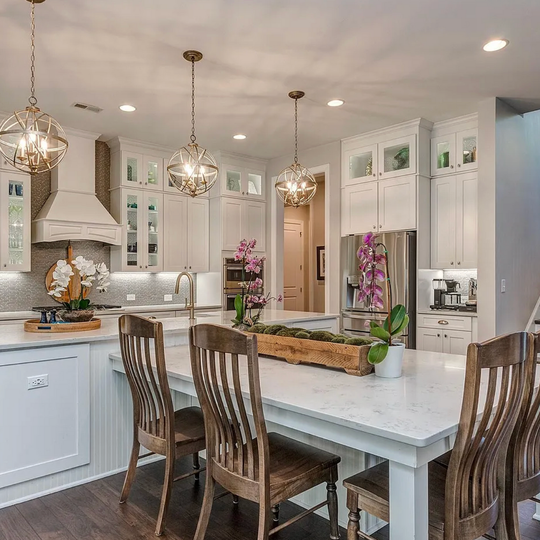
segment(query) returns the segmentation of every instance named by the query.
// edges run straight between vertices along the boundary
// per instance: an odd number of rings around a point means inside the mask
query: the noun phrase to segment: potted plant
[[[265,258],[259,258],[252,254],[257,242],[255,239],[247,241],[245,239],[240,242],[235,253],[234,257],[236,261],[240,261],[242,265],[242,280],[239,284],[241,291],[235,298],[234,305],[236,313],[236,317],[232,322],[234,328],[245,329],[251,327],[259,321],[263,309],[271,300],[282,301],[282,294],[276,298],[271,296],[269,292],[267,295],[257,294],[263,285],[263,281],[259,276],[262,270]]]
[[[105,292],[110,284],[109,279],[109,271],[105,263],[94,264],[93,260],[86,260],[83,256],[78,256],[69,263],[62,259],[58,261],[53,273],[53,280],[48,294],[56,298],[61,298],[67,296],[68,300],[61,303],[65,308],[58,313],[59,317],[65,322],[83,322],[90,321],[95,315],[91,305],[91,300],[87,298],[91,287],[96,283],[96,291]],[[73,296],[73,290],[79,290],[77,295]],[[78,280],[75,287],[74,280]]]
[[[359,288],[358,299],[367,303],[370,309],[379,309],[383,307],[383,290],[381,283],[387,282],[387,304],[389,308],[389,313],[381,326],[374,321],[369,322],[370,334],[379,340],[372,345],[368,354],[368,361],[375,366],[375,372],[377,376],[390,378],[401,376],[404,350],[405,345],[397,340],[409,323],[409,317],[404,306],[400,303],[392,308],[392,289],[388,266],[388,252],[385,245],[377,240],[376,234],[368,233],[364,238],[357,254],[360,262],[359,269],[362,273],[362,278]]]

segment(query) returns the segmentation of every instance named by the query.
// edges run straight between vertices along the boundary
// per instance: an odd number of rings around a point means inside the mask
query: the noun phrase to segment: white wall
[[[478,279],[479,339],[486,339],[492,336],[525,329],[540,293],[540,178],[540,111],[521,115],[500,99],[491,99],[482,103],[479,109],[479,150],[481,154],[479,164],[479,250]],[[506,292],[501,292],[501,279],[506,280]]]
[[[325,165],[329,166],[328,178],[325,177],[327,205],[330,217],[326,234],[326,292],[326,313],[339,313],[340,307],[340,235],[341,185],[341,142],[338,141],[321,146],[299,151],[299,162],[311,170]],[[270,160],[267,166],[268,189],[267,194],[267,244],[270,248],[267,252],[269,260],[271,291],[279,294],[283,289],[283,227],[284,215],[282,202],[276,197],[272,179],[278,175],[283,169],[292,163],[293,155],[291,153],[284,156]]]

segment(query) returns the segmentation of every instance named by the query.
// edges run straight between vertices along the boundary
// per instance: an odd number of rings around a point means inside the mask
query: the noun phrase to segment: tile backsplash
[[[54,300],[49,297],[45,288],[45,279],[48,269],[59,259],[64,259],[66,255],[67,241],[60,242],[33,244],[31,259],[32,271],[27,273],[0,273],[0,311],[15,311],[28,310],[33,306],[54,304]],[[188,281],[183,278],[179,295],[174,295],[176,275],[167,273],[152,274],[148,273],[113,273],[111,277],[111,284],[107,293],[99,293],[92,291],[90,297],[94,303],[122,305],[157,305],[168,304],[164,300],[164,294],[173,294],[173,304],[183,303],[189,292]],[[107,144],[97,141],[96,146],[96,195],[105,207],[109,209],[110,163],[110,153]],[[96,262],[104,262],[110,267],[110,249],[108,245],[89,241],[72,242],[74,256],[81,255]],[[35,217],[49,196],[51,183],[49,173],[44,173],[32,178],[32,218]],[[127,302],[127,294],[135,294],[136,300]],[[195,287],[196,291],[196,275],[194,275]]]

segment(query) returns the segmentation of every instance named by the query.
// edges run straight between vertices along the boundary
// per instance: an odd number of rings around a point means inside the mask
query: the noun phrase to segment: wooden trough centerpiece
[[[257,336],[258,350],[260,355],[282,358],[291,364],[315,364],[344,369],[349,375],[362,376],[371,374],[374,368],[367,359],[370,346],[346,344],[315,340],[256,332],[252,332]]]

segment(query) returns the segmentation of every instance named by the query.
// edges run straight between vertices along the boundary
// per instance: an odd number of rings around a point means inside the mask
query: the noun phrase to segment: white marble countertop
[[[465,374],[465,356],[406,349],[405,353],[403,378],[395,379],[382,379],[374,375],[355,377],[339,371],[306,365],[291,365],[279,359],[260,358],[260,374],[263,403],[287,410],[373,434],[418,447],[424,447],[457,431],[462,402]],[[188,345],[165,349],[168,373],[171,378],[192,382]],[[120,354],[112,354],[113,369],[123,372]],[[247,379],[244,369],[241,373],[243,385]]]
[[[25,333],[22,321],[0,326],[0,351],[14,349],[62,345],[78,343],[88,343],[96,341],[101,341],[118,338],[118,322],[116,318],[103,319],[101,329],[84,332],[50,333]],[[268,323],[288,323],[314,320],[337,319],[340,315],[309,312],[303,312],[267,309],[263,311],[261,321]],[[212,311],[204,312],[196,312],[196,323],[208,323],[230,325],[235,316],[235,312]],[[186,333],[191,321],[186,317],[172,317],[160,320],[163,324],[164,333]]]

